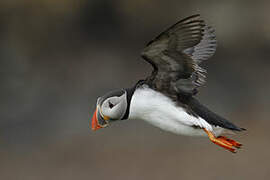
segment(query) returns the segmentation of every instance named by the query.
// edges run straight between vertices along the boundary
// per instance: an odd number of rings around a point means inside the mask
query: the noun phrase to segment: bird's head
[[[123,89],[122,90],[118,90],[110,92],[101,97],[98,98],[97,101],[96,109],[93,116],[92,121],[92,130],[95,130],[108,126],[110,122],[123,119],[126,113],[128,106],[127,95],[127,91]]]

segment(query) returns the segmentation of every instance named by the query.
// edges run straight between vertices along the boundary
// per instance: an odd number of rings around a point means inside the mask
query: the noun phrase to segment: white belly
[[[215,128],[213,131],[213,127],[203,119],[199,117],[197,118],[193,116],[188,114],[183,108],[176,106],[174,102],[170,99],[162,94],[151,89],[146,86],[146,87],[136,90],[132,98],[130,108],[130,114],[129,119],[140,119],[146,121],[155,126],[167,131],[177,134],[187,135],[194,136],[201,136],[207,134],[200,128],[205,128],[208,130],[213,132],[217,134],[216,130],[220,131],[221,128]],[[194,128],[194,126],[202,127],[198,128]]]
[[[194,136],[197,135],[201,136],[202,135],[206,135],[203,130],[199,128],[195,128],[191,126],[186,125],[175,119],[168,119],[170,118],[166,117],[166,115],[164,112],[163,116],[155,116],[158,115],[158,114],[151,116],[148,118],[142,118],[147,122],[148,122],[154,126],[166,131],[177,134]],[[183,120],[185,119],[180,119]]]

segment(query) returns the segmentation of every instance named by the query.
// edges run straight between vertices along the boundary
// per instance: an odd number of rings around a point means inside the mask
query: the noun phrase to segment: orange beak
[[[108,124],[109,117],[105,116],[104,115],[104,119],[99,113],[99,109],[98,111],[99,107],[98,109],[97,107],[92,118],[92,130],[94,130],[94,131],[101,128],[106,127]]]
[[[100,128],[101,128],[103,127],[99,125],[98,122],[97,116],[98,110],[96,109],[93,116],[92,121],[92,130],[94,130],[94,131]]]

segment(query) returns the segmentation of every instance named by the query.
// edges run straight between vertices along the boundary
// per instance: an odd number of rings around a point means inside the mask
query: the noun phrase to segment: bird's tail
[[[192,97],[191,98],[189,102],[189,107],[199,116],[205,120],[210,124],[212,125],[221,127],[227,129],[235,131],[242,131],[247,129],[241,128],[235,125],[229,121],[222,117],[211,111],[205,106],[201,104],[198,100]]]

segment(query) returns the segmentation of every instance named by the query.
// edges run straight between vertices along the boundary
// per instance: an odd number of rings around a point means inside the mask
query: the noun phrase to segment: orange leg
[[[242,144],[240,144],[240,143],[236,141],[223,136],[221,136],[217,137],[223,141],[229,142],[231,144],[235,147],[237,148],[241,148]]]
[[[208,131],[205,128],[204,130],[207,134],[210,140],[217,145],[218,145],[234,153],[236,153],[236,149],[234,148],[239,148],[243,145],[231,139],[227,138],[223,136],[215,137],[215,136],[212,132]]]

